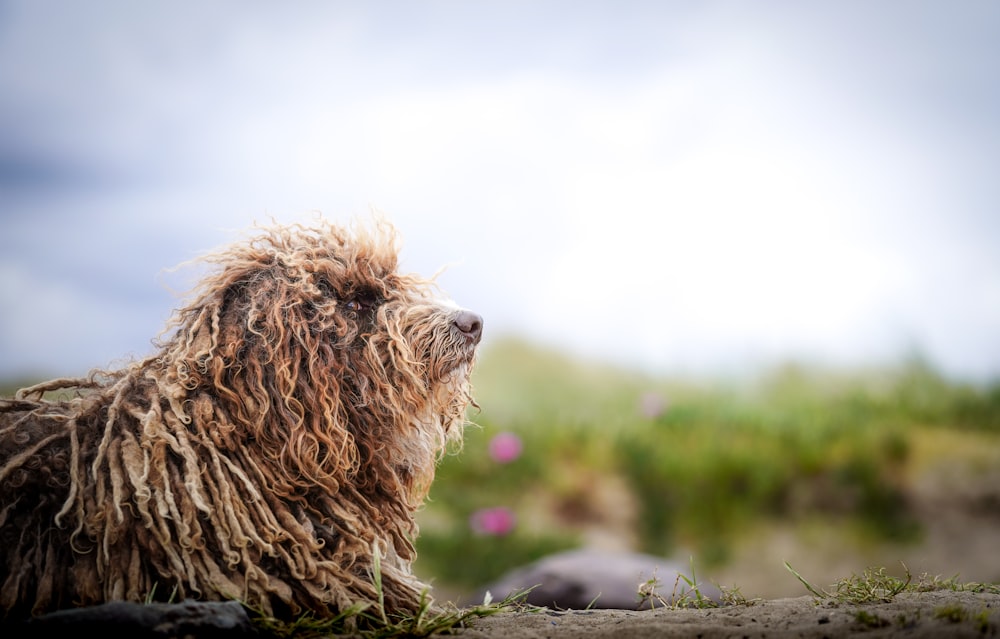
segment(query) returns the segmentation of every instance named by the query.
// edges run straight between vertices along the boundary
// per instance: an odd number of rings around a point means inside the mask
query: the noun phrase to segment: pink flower
[[[650,392],[643,395],[640,400],[640,404],[639,408],[642,415],[649,419],[656,419],[666,412],[667,404],[667,400],[659,394]]]
[[[469,523],[474,533],[481,535],[501,536],[510,533],[513,529],[515,525],[515,519],[514,515],[508,508],[502,507],[494,507],[492,508],[486,508],[475,511],[470,518]]]
[[[508,432],[502,432],[492,438],[489,444],[489,453],[492,459],[499,463],[508,463],[517,459],[520,455],[522,451],[522,443],[520,439],[516,434]]]

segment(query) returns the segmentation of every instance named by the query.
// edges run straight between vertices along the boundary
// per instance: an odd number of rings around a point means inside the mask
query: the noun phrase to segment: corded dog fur
[[[378,604],[381,595],[387,613],[417,611],[426,588],[410,571],[417,531],[414,515],[426,496],[441,454],[461,437],[470,396],[469,375],[483,326],[480,316],[437,301],[433,281],[398,273],[395,231],[385,221],[350,231],[319,221],[315,227],[277,226],[205,258],[212,268],[184,307],[177,310],[151,356],[116,370],[94,371],[84,378],[54,380],[21,390],[11,399],[0,400],[0,611],[9,619],[106,601],[237,600],[270,616],[333,615],[356,603]],[[375,554],[380,558],[381,593],[375,588]]]

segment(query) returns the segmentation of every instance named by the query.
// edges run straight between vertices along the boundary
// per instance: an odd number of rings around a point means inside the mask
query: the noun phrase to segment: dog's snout
[[[456,328],[472,343],[477,343],[481,340],[483,325],[483,320],[481,316],[471,311],[463,310],[455,315],[453,322]]]

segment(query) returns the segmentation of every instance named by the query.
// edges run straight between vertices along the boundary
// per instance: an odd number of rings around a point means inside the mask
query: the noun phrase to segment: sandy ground
[[[599,610],[509,612],[474,620],[457,635],[463,639],[494,638],[512,639],[697,638],[703,639],[724,638],[830,638],[861,635],[867,638],[904,637],[915,639],[931,638],[1000,637],[1000,595],[963,592],[936,591],[900,594],[892,602],[859,605],[821,602],[810,596],[762,601],[713,609],[657,609],[649,611]]]

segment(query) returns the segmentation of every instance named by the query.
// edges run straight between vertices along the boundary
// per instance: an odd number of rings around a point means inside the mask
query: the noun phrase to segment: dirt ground
[[[747,605],[735,605],[712,609],[656,609],[647,611],[601,610],[510,612],[474,620],[457,635],[463,639],[497,638],[512,639],[698,638],[703,639],[725,638],[810,639],[862,636],[867,638],[904,637],[915,639],[1000,637],[1000,595],[965,592],[935,591],[899,594],[891,602],[859,605],[821,602],[810,596],[760,601]]]

